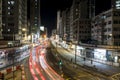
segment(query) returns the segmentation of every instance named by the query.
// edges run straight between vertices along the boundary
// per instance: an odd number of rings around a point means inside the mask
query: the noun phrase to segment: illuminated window
[[[37,19],[37,17],[34,18]]]
[[[7,13],[10,15],[10,12]]]
[[[105,15],[101,17],[104,19],[107,17]]]
[[[10,4],[10,1],[8,1],[8,4]]]
[[[116,3],[116,9],[120,9],[120,0],[117,0]]]
[[[11,3],[13,6],[15,2],[13,1],[11,1]]]
[[[7,8],[10,9],[10,7]]]
[[[75,10],[78,11],[78,9]]]
[[[8,4],[10,4],[14,5],[15,1],[8,1]]]
[[[8,29],[8,32],[10,32],[10,29]]]
[[[120,5],[119,7],[116,7],[116,9],[120,9]]]
[[[120,0],[117,0],[116,3],[120,3]]]

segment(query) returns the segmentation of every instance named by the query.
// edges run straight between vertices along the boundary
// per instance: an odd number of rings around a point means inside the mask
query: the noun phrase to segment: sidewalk
[[[12,79],[17,80],[26,80],[24,69],[25,68],[21,65],[22,66],[18,66],[14,67],[14,71],[12,67],[6,69],[1,71],[0,74],[3,74],[2,78],[4,79],[2,80],[14,80]],[[1,80],[1,79],[0,78],[0,80]]]
[[[104,64],[94,61],[90,62],[92,61],[90,60],[85,59],[87,60],[83,60],[83,58],[82,58],[78,56],[77,55],[77,60],[76,58],[77,62],[75,62],[79,65],[83,65],[85,68],[89,68],[96,69],[96,71],[98,71],[103,74],[109,76],[110,76],[120,73],[120,68],[112,66],[105,64]],[[63,53],[61,55],[69,60],[73,59],[72,60],[74,63],[75,61],[75,54],[71,52],[73,52],[74,51],[69,51],[65,49],[61,48],[63,47],[57,46],[57,50],[59,53]],[[56,46],[54,42],[51,43],[55,46]]]
[[[29,57],[27,58],[26,59],[23,64],[24,66],[24,71],[26,75],[24,76],[26,76],[26,80],[33,80],[33,78],[30,71],[29,66]]]
[[[14,75],[12,71],[11,73],[5,75],[5,80],[13,80],[13,77],[15,80],[22,80],[22,75],[21,74],[22,74],[21,70],[14,71]],[[14,77],[13,76],[14,76]]]

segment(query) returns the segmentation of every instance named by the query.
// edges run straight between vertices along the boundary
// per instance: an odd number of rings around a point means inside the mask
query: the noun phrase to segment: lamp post
[[[14,64],[15,54],[15,50],[13,49],[12,54],[13,52],[12,56],[13,64],[12,63],[13,67],[13,80],[14,80]],[[15,42],[15,25],[14,27],[13,31],[14,29],[13,34],[13,46],[14,48]]]
[[[80,8],[76,9],[76,14],[79,14],[77,16],[79,17],[75,20],[78,21],[77,24],[77,30],[76,37],[75,50],[75,65],[77,61],[77,46],[79,43],[79,25],[80,13],[80,9],[78,9]],[[80,7],[79,4],[78,6]]]
[[[77,61],[77,46],[79,43],[79,14],[77,20],[78,18],[78,22],[77,26],[78,24],[77,29],[76,37],[75,50],[75,65]]]
[[[77,60],[77,46],[79,42],[79,26],[78,27],[77,26],[78,30],[76,34],[77,36],[75,44],[75,64]],[[79,20],[78,19],[78,24],[79,24]]]
[[[15,59],[14,61],[15,57],[15,51],[13,50],[12,58],[13,62],[13,80],[14,80],[15,74],[14,76],[14,71]]]
[[[13,34],[13,46],[14,48],[15,36],[15,25],[14,27],[13,31],[14,29]]]
[[[76,61],[77,57],[76,59],[77,55],[76,57],[77,52],[76,48],[77,50],[77,41],[75,44],[75,63],[76,65]]]

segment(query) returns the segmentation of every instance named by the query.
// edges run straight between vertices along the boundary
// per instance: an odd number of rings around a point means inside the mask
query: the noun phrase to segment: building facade
[[[40,15],[40,0],[30,0],[30,32],[35,38],[35,35],[37,35],[36,39],[38,39],[40,35],[40,30],[41,22],[40,18],[41,20]]]
[[[94,43],[98,44],[96,45],[103,44],[103,39],[104,39],[103,35],[104,25],[104,20],[103,16],[105,15],[102,14],[100,14],[98,15],[93,18],[91,24],[92,22],[91,26],[92,24],[91,31],[91,39],[94,41],[96,42]]]
[[[88,58],[92,60],[97,60],[100,62],[102,62],[108,64],[105,62],[110,62],[115,66],[119,66],[120,64],[120,53],[119,49],[120,41],[120,10],[117,4],[117,6],[118,7],[113,7],[110,9],[99,14],[95,16],[95,4],[94,0],[73,0],[73,3],[71,7],[70,8],[69,13],[70,11],[69,18],[69,27],[67,27],[67,19],[68,19],[66,15],[67,15],[66,10],[63,11],[62,14],[61,18],[59,18],[59,24],[58,22],[59,26],[62,20],[62,24],[61,28],[63,35],[62,33],[62,37],[64,37],[64,34],[67,33],[68,30],[70,34],[69,36],[71,41],[74,43],[80,44],[79,46],[84,48],[82,50],[82,48],[77,51],[76,50],[76,54],[83,57]],[[118,1],[117,3],[120,1],[117,0],[114,2]],[[92,44],[88,44],[88,43],[89,42]],[[83,44],[86,43],[87,43],[87,44]],[[73,43],[72,45],[74,45]],[[67,29],[68,28],[70,29]],[[83,43],[80,43],[81,42]]]
[[[120,0],[111,0],[111,7],[116,9],[120,9]]]
[[[70,9],[70,40],[73,41],[74,40],[73,37],[73,23],[72,25],[73,19],[73,6],[71,6]]]
[[[99,44],[106,45],[116,46],[120,46],[120,41],[119,43],[120,39],[120,34],[119,30],[120,32],[120,26],[119,28],[120,24],[119,21],[120,23],[120,15],[119,17],[120,13],[120,10],[119,9],[115,9],[113,8],[100,14],[95,17],[93,23],[94,21],[94,24],[92,28],[92,31],[91,36],[92,34],[92,39],[97,40]]]
[[[64,34],[62,26],[62,12],[61,11],[57,11],[57,30],[56,28],[57,32],[56,30],[57,33],[56,33],[58,36],[59,40],[62,40],[62,37]]]
[[[2,0],[0,0],[0,39],[2,39]]]
[[[94,0],[73,0],[73,2],[70,8],[67,8],[61,12],[62,16],[61,17],[62,18],[60,21],[60,17],[59,19],[57,17],[57,21],[60,22],[62,20],[62,24],[61,26],[62,30],[61,35],[63,38],[63,40],[68,41],[70,41],[74,43],[87,42],[87,40],[91,38],[90,31],[91,33],[91,19],[94,15],[95,17],[95,4]],[[57,23],[59,25],[60,27],[60,23]],[[57,27],[58,29],[58,26]]]
[[[5,41],[6,40],[15,42],[16,41],[21,42],[23,39],[24,38],[28,35],[26,33],[27,29],[27,0],[2,0],[2,35]]]
[[[82,42],[82,43],[86,43],[88,40],[89,39],[91,38],[90,34],[91,24],[90,25],[91,19],[94,15],[95,17],[95,4],[94,0],[74,0],[71,8],[71,15],[72,13],[71,17],[72,21],[69,23],[71,23],[71,27],[73,27],[73,31],[72,29],[73,32],[70,32],[74,35],[70,36],[73,38],[73,42],[76,41],[78,42],[78,44]]]
[[[70,9],[68,8],[63,11],[62,12],[62,25],[63,31],[62,36],[64,37],[62,37],[64,41],[70,42],[68,41],[70,41]]]

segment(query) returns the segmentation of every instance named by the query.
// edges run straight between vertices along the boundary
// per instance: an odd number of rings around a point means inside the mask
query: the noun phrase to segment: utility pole
[[[14,62],[15,56],[15,51],[13,50],[12,58],[13,60],[13,65],[12,63],[13,67],[13,80],[14,80],[14,64],[15,66]]]
[[[14,39],[15,35],[15,25],[14,27],[13,31],[14,29],[13,34],[13,48],[15,44],[15,37]]]

